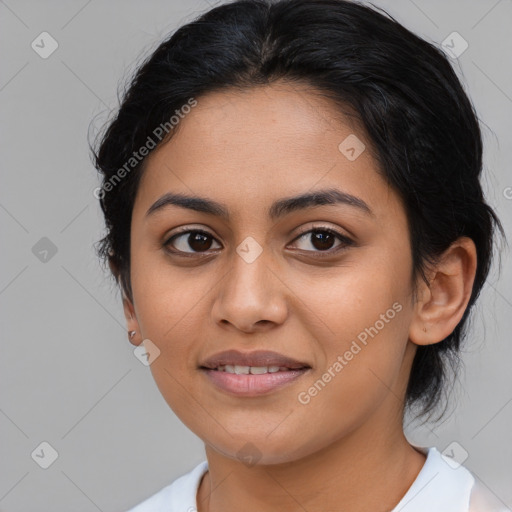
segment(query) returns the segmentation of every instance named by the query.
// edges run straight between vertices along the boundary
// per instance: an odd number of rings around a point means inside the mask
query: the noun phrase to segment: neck
[[[197,496],[198,512],[230,512],[241,509],[245,512],[256,512],[276,510],[284,512],[302,512],[306,510],[346,510],[352,512],[392,510],[411,486],[425,462],[425,456],[410,445],[403,434],[401,419],[395,418],[400,424],[386,428],[375,428],[376,422],[367,422],[351,433],[335,441],[322,450],[300,459],[280,464],[247,466],[236,459],[228,458],[206,445],[209,470],[201,481]]]

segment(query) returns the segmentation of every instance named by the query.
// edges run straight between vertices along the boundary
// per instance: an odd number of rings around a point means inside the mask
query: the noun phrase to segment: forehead
[[[267,211],[269,204],[282,197],[288,197],[320,189],[336,188],[371,203],[393,200],[392,192],[377,171],[377,164],[370,152],[369,141],[353,119],[342,114],[336,104],[310,88],[295,84],[280,83],[243,90],[229,89],[210,93],[197,98],[197,105],[180,119],[177,131],[169,141],[155,149],[146,159],[144,173],[139,188],[135,207],[141,215],[166,191],[213,198],[229,207],[236,216],[250,208],[261,208]],[[346,153],[347,146],[353,146],[359,155],[354,160],[353,153]]]

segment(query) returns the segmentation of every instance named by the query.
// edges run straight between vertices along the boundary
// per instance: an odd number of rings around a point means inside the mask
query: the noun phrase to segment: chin
[[[293,463],[298,460],[310,454],[315,452],[317,447],[312,447],[309,453],[299,439],[291,439],[292,436],[287,436],[288,444],[285,438],[276,436],[274,440],[268,441],[268,429],[259,436],[240,435],[226,439],[224,443],[204,441],[208,451],[210,449],[223,456],[240,462],[248,467],[285,464]],[[294,441],[293,445],[288,441]]]

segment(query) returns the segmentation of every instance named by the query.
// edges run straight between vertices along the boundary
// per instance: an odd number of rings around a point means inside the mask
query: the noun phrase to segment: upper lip
[[[303,367],[311,368],[308,364],[275,352],[261,350],[249,352],[241,352],[237,350],[227,350],[216,354],[206,359],[201,363],[200,367],[210,369],[214,369],[226,365],[232,365],[258,367],[267,367],[271,366],[286,367],[292,369],[305,368]]]

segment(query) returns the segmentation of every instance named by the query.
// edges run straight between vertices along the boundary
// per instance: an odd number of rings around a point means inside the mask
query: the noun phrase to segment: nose
[[[252,262],[245,261],[238,253],[234,253],[231,267],[221,280],[218,286],[212,312],[213,317],[215,322],[225,328],[235,329],[248,333],[265,331],[283,323],[288,315],[286,296],[286,287],[272,268],[269,255],[264,251]]]

